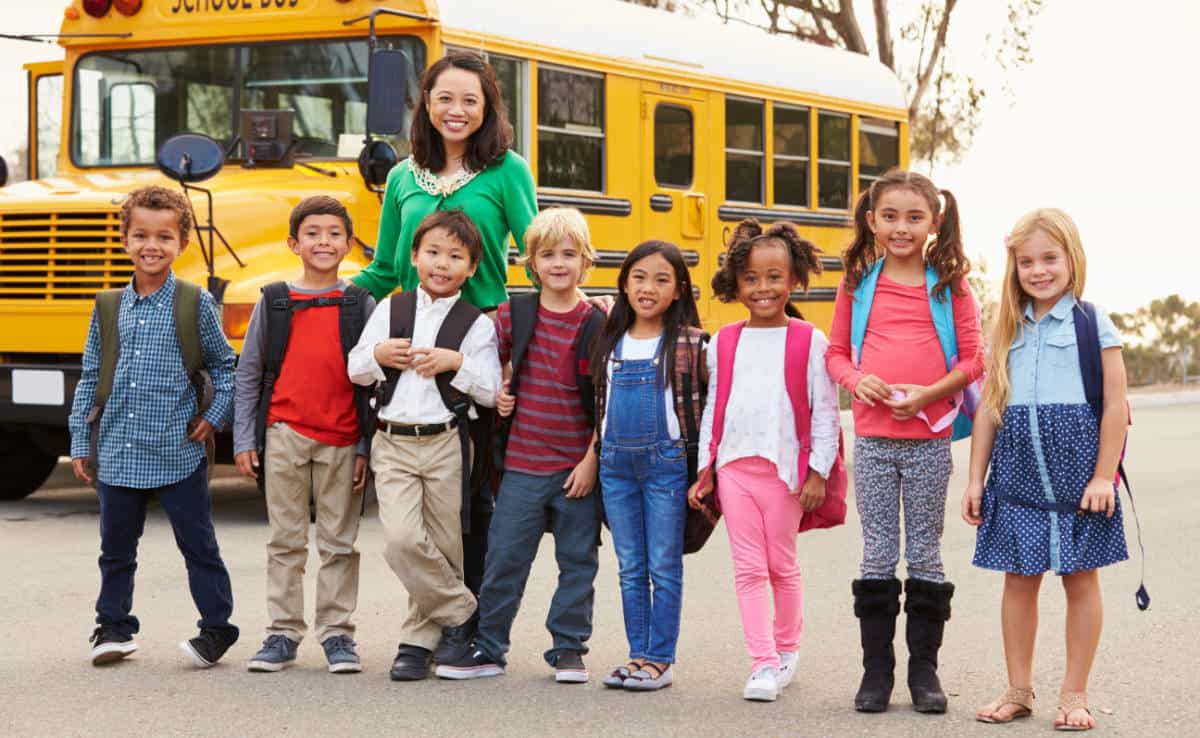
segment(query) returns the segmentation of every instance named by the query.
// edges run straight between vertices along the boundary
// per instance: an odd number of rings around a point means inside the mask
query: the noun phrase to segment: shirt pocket
[[[1078,365],[1078,355],[1077,340],[1072,326],[1066,330],[1059,332],[1047,338],[1045,352],[1045,360],[1050,366],[1058,368],[1065,368]]]
[[[1031,365],[1031,358],[1024,333],[1022,331],[1014,340],[1009,349],[1008,358],[1008,367],[1010,372],[1018,371],[1026,369]]]

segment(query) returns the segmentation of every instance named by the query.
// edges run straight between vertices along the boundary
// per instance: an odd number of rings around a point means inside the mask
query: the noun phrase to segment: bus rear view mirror
[[[410,67],[410,63],[406,54],[402,51],[394,49],[377,49],[371,55],[369,69],[367,124],[367,132],[385,135],[402,133]]]
[[[184,133],[171,137],[159,148],[156,159],[157,166],[167,177],[184,184],[204,181],[217,174],[223,166],[226,154],[220,144],[210,137],[203,134],[193,133]]]
[[[398,162],[399,158],[393,146],[385,140],[375,139],[366,143],[361,152],[358,159],[359,171],[368,187],[375,189],[381,188],[386,184],[388,175],[391,170]]]

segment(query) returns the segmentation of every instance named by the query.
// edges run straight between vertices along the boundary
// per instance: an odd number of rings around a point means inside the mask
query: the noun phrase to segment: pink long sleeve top
[[[852,293],[846,293],[844,282],[838,287],[826,364],[831,377],[853,395],[855,386],[862,377],[873,374],[890,384],[899,383],[929,386],[947,375],[945,360],[932,318],[926,287],[900,284],[881,274],[878,281],[858,368],[852,363],[851,330]],[[962,370],[971,382],[983,375],[984,359],[978,305],[965,278],[959,286],[961,293],[951,296],[958,350],[958,361],[953,368]],[[948,438],[953,430],[949,427],[935,434],[922,419],[895,420],[886,404],[877,403],[872,407],[855,399],[853,406],[855,433],[860,436],[915,439]],[[928,404],[925,414],[932,419],[940,418],[953,408],[951,397]]]

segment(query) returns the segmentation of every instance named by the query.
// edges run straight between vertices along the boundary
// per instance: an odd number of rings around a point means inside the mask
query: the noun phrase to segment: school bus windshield
[[[96,52],[83,57],[75,68],[75,95],[72,117],[71,158],[78,167],[154,165],[156,151],[163,141],[180,132],[205,133],[229,147],[236,133],[240,109],[294,109],[295,154],[319,158],[355,158],[359,153],[365,132],[368,89],[368,44],[365,39],[329,40]],[[410,36],[381,37],[379,46],[400,49],[409,55],[411,70],[424,70],[426,49],[420,39]],[[392,83],[410,88],[409,114],[417,96],[415,75]],[[407,119],[403,133],[390,140],[402,155],[407,155]]]

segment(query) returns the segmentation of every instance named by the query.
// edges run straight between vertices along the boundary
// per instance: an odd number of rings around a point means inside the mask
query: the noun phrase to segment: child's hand
[[[205,442],[216,432],[213,427],[205,418],[194,418],[188,425],[188,439],[197,442]]]
[[[898,399],[888,398],[882,401],[893,410],[893,418],[897,420],[907,420],[916,416],[929,402],[929,387],[909,384],[896,384],[892,386],[893,392],[904,394]]]
[[[688,503],[690,507],[697,510],[701,510],[703,506],[701,501],[710,494],[712,493],[714,487],[712,473],[705,475],[690,487],[688,494]]]
[[[983,491],[983,483],[976,481],[969,483],[961,501],[961,516],[964,521],[970,525],[974,526],[978,526],[982,523],[981,510],[981,503]]]
[[[799,503],[806,512],[810,512],[816,509],[823,503],[826,492],[826,480],[815,470],[809,469],[804,483],[800,491]]]
[[[1105,479],[1098,477],[1093,477],[1086,487],[1080,503],[1080,510],[1086,512],[1105,513],[1106,517],[1111,518],[1115,511],[1115,488],[1113,479]]]
[[[258,476],[257,470],[260,464],[256,450],[246,450],[235,455],[235,463],[240,474],[245,477],[257,480]]]
[[[433,377],[444,372],[456,372],[461,368],[464,356],[460,352],[445,348],[414,348],[410,349],[415,357],[412,361],[410,367],[423,377]]]
[[[377,363],[381,366],[398,369],[403,371],[408,369],[411,361],[411,343],[409,339],[396,338],[384,340],[375,345],[374,356]]]
[[[72,471],[76,479],[90,485],[93,481],[93,477],[89,473],[87,467],[87,460],[84,458],[72,458]]]
[[[588,452],[567,478],[563,486],[567,491],[565,496],[569,499],[573,499],[585,497],[591,493],[597,479],[598,462],[594,448],[590,446]]]
[[[496,400],[496,409],[500,417],[509,417],[514,412],[516,399],[513,395],[509,394],[510,384],[510,380],[504,380],[501,390],[497,393]]]
[[[367,456],[362,455],[357,455],[355,459],[354,469],[353,484],[352,490],[354,494],[361,494],[365,489],[369,469]]]
[[[854,395],[857,400],[873,408],[876,401],[883,402],[891,397],[892,387],[875,375],[866,375],[859,380],[854,389]]]

